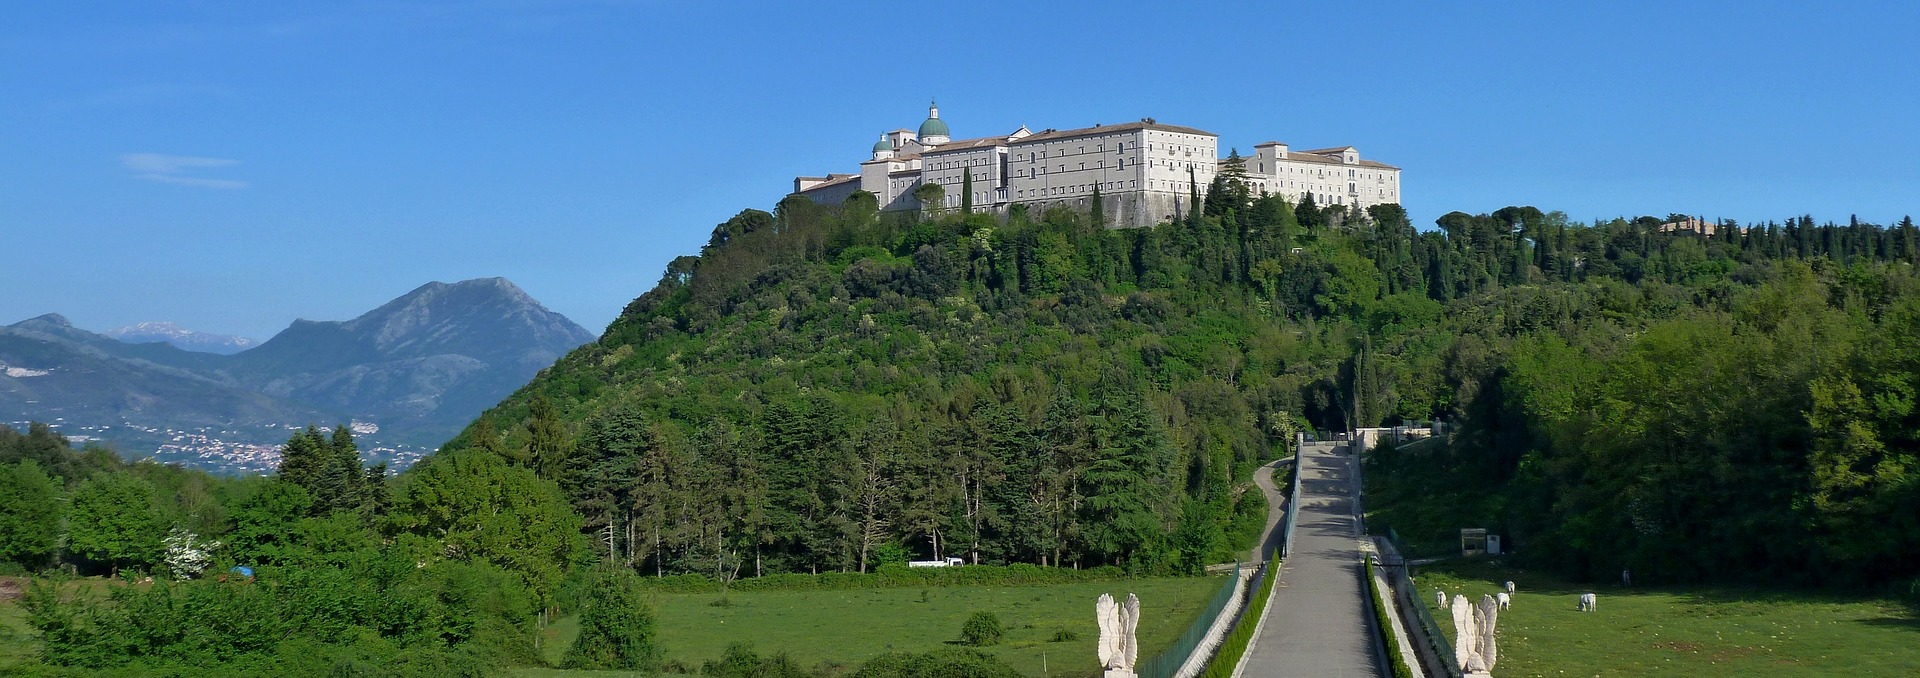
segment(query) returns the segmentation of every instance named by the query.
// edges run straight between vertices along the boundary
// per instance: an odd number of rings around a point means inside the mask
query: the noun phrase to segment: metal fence
[[[1236,588],[1240,583],[1243,564],[1236,563],[1233,575],[1219,590],[1203,612],[1174,644],[1154,657],[1138,664],[1138,675],[1142,678],[1172,678],[1192,654],[1222,613],[1234,613],[1226,608]]]
[[[1460,678],[1463,674],[1456,661],[1451,642],[1428,611],[1422,593],[1415,585],[1408,574],[1409,566],[1389,568],[1392,588],[1405,593],[1400,598],[1403,607],[1412,609],[1419,627],[1416,642],[1423,642],[1441,664],[1438,668],[1451,678]],[[1388,542],[1402,563],[1407,552],[1396,531],[1388,529]]]
[[[1280,555],[1283,560],[1290,557],[1294,534],[1297,514],[1300,503],[1301,454],[1296,452],[1292,471],[1288,502],[1286,506]]]

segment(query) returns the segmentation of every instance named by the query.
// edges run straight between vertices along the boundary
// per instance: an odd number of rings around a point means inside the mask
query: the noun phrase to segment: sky
[[[344,321],[427,282],[502,276],[596,333],[656,281],[670,258],[697,252],[715,224],[746,208],[770,209],[800,175],[855,171],[882,130],[917,127],[935,97],[956,138],[1154,118],[1218,133],[1223,151],[1273,139],[1301,148],[1353,145],[1366,157],[1403,168],[1403,203],[1420,227],[1453,210],[1480,213],[1527,203],[1581,221],[1675,212],[1752,222],[1797,216],[1887,223],[1920,210],[1920,2],[1264,3],[1156,2],[744,3],[622,0],[350,0],[311,2],[5,2],[0,15],[0,324],[55,311],[95,332],[147,320],[265,339],[297,318]]]

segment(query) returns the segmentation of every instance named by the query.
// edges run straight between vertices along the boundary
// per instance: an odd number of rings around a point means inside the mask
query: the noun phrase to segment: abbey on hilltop
[[[822,203],[839,204],[857,190],[874,194],[883,210],[920,209],[920,197],[938,196],[938,208],[959,208],[971,174],[971,205],[984,211],[998,211],[1015,202],[1040,210],[1057,203],[1086,209],[1097,188],[1113,227],[1149,226],[1185,214],[1193,187],[1202,195],[1227,163],[1243,163],[1247,183],[1254,194],[1278,194],[1296,202],[1310,192],[1319,204],[1365,206],[1400,202],[1400,168],[1362,158],[1352,145],[1293,152],[1284,142],[1257,143],[1251,156],[1221,159],[1217,135],[1199,129],[1161,123],[1151,118],[1129,123],[1035,132],[1023,127],[1004,135],[954,140],[936,105],[930,105],[929,115],[916,132],[900,129],[882,134],[858,173],[795,178],[794,192]],[[928,184],[938,184],[938,191],[920,189]]]

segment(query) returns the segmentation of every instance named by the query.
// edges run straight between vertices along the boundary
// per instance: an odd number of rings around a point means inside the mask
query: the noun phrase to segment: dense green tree
[[[12,464],[0,465],[0,560],[32,568],[38,568],[51,562],[60,545],[62,518],[62,498],[60,489],[33,459],[29,458]]]
[[[623,569],[603,569],[587,590],[580,612],[580,632],[562,660],[562,668],[582,670],[656,671],[664,655],[658,639],[657,619],[646,600],[646,595],[632,571]]]
[[[542,600],[550,600],[571,564],[585,547],[579,515],[572,511],[558,486],[526,469],[514,467],[495,456],[464,450],[440,453],[422,462],[401,478],[388,520],[391,528],[430,540],[438,557],[488,562],[515,573]]]
[[[68,513],[68,549],[83,558],[117,569],[125,567],[147,567],[157,562],[161,554],[160,541],[168,529],[159,512],[151,484],[132,472],[120,471],[98,475],[76,486],[72,494]]]

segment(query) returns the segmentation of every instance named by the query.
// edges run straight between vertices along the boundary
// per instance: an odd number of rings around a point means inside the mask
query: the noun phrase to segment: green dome
[[[949,128],[945,122],[936,117],[930,117],[918,127],[918,136],[923,139],[932,136],[950,136]]]
[[[876,152],[890,152],[894,150],[891,143],[888,140],[884,134],[880,138],[873,146],[871,151]]]

